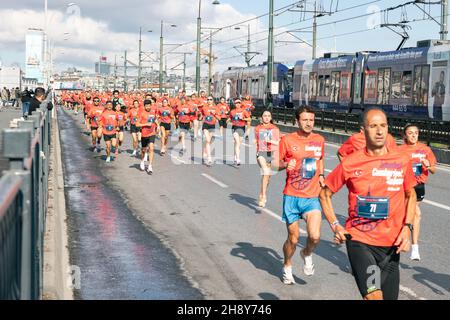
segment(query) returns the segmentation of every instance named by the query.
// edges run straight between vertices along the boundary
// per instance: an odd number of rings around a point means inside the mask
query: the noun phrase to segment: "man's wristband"
[[[323,174],[319,174],[319,178],[321,176],[325,178],[325,175],[322,173]]]
[[[335,227],[341,224],[338,222],[340,221],[337,220],[333,221],[330,225],[332,230],[334,231]]]

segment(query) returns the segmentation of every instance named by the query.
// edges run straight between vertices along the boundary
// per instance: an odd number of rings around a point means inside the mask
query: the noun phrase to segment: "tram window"
[[[342,73],[341,76],[341,82],[340,95],[340,99],[346,100],[350,99],[350,86],[351,74],[347,73]]]
[[[330,95],[330,102],[335,102],[335,103],[339,102],[340,82],[340,72],[332,72],[331,77],[331,85],[330,90],[331,94]]]
[[[402,98],[409,99],[413,96],[411,96],[412,92],[412,71],[405,71],[403,72],[402,83]]]
[[[326,74],[324,83],[325,85],[324,96],[328,97],[329,95],[330,97],[330,84],[331,80],[329,75],[327,75]]]
[[[318,91],[317,88],[318,83],[317,82],[317,73],[310,73],[309,78],[309,88],[310,96],[313,97],[317,96]]]
[[[387,104],[389,103],[389,99],[390,77],[390,73],[391,73],[389,68],[378,69],[378,93],[377,104]]]
[[[397,99],[401,98],[401,86],[402,76],[402,72],[392,72],[392,79],[391,98],[393,99]]]
[[[416,66],[414,70],[414,74],[413,97],[413,104],[419,106],[428,106],[428,90],[429,74],[430,68],[427,64],[426,66]]]
[[[364,98],[367,99],[376,99],[377,95],[377,90],[376,92],[377,84],[377,71],[366,71],[365,78],[365,83]]]

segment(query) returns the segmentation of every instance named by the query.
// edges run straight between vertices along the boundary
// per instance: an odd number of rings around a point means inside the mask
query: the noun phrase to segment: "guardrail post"
[[[287,108],[288,107],[284,106],[284,124],[287,124]]]
[[[324,130],[324,119],[325,113],[324,115],[324,110],[321,110],[321,130]]]
[[[336,112],[333,112],[333,116],[332,127],[332,131],[335,132],[336,130],[335,126],[336,116]]]
[[[32,121],[23,121],[18,124],[30,128],[8,129],[3,130],[3,155],[10,160],[10,172],[23,177],[23,181],[21,185],[22,201],[21,205],[22,211],[21,250],[21,264],[19,272],[20,274],[20,299],[25,300],[38,299],[38,295],[33,280],[35,277],[34,271],[35,271],[36,244],[33,239],[33,213],[31,204],[32,190],[31,171],[24,171],[24,160],[30,156],[30,149],[33,129],[34,125]]]
[[[345,113],[344,128],[344,132],[347,133],[348,131],[347,123],[348,119],[348,115],[349,114]]]

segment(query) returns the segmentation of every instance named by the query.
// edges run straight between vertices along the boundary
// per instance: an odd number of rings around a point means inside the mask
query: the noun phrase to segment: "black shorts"
[[[220,127],[228,128],[227,127],[227,119],[222,119],[218,121],[220,122],[219,123]]]
[[[136,126],[136,125],[131,124],[130,128],[130,132],[133,133],[137,133],[141,132],[141,128]]]
[[[85,112],[84,113],[84,118],[86,118],[88,114]]]
[[[417,202],[420,202],[424,200],[425,194],[425,186],[422,182],[421,184],[419,184],[414,187],[417,197]]]
[[[211,132],[215,131],[215,125],[204,123],[203,122],[202,130],[207,130]]]
[[[171,124],[169,123],[161,123],[160,126],[165,128],[166,131],[170,131],[171,129]]]
[[[95,131],[98,130],[98,127],[91,126],[91,131]]]
[[[147,146],[151,143],[153,143],[154,145],[156,137],[157,136],[153,135],[149,137],[142,137],[141,140],[141,144],[142,148],[144,148],[149,147]]]
[[[238,126],[232,126],[232,129],[233,135],[236,131],[240,137],[243,137],[245,133],[245,128],[246,130],[245,126],[240,127]]]
[[[382,290],[384,300],[398,300],[400,279],[399,272],[399,267],[400,255],[396,253],[397,247],[387,247],[373,246],[356,241],[346,240],[347,251],[354,277],[361,295],[363,298],[373,291]]]
[[[116,135],[115,134],[109,135],[103,134],[103,137],[105,142],[107,141],[111,141],[112,139],[116,139]]]
[[[272,158],[272,152],[258,152],[256,155],[257,160],[259,157],[263,157],[269,165],[271,163],[273,159]]]
[[[181,123],[180,121],[179,126],[180,130],[187,131],[191,130],[190,129],[190,125],[189,121],[188,123]]]
[[[122,126],[118,127],[117,133],[118,132],[124,132],[124,126]]]

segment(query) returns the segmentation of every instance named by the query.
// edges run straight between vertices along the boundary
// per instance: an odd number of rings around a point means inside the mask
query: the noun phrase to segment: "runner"
[[[224,97],[222,97],[220,98],[220,102],[218,105],[221,117],[219,121],[220,129],[220,137],[222,138],[224,134],[224,127],[226,130],[227,126],[227,120],[229,117],[230,110],[230,106],[226,103],[226,101]]]
[[[272,174],[271,165],[274,156],[277,156],[277,152],[280,138],[280,132],[277,126],[273,125],[272,116],[270,111],[264,111],[261,118],[262,123],[255,128],[255,143],[257,147],[257,154],[256,154],[258,165],[260,166],[262,178],[258,204],[261,207],[265,207],[267,196],[266,196],[270,178]],[[275,158],[275,163],[278,161]]]
[[[235,109],[231,110],[230,114],[230,118],[232,123],[232,128],[234,143],[234,161],[235,165],[240,166],[241,161],[240,160],[240,149],[242,142],[242,138],[245,133],[245,125],[250,117],[250,114],[242,108],[241,101],[240,99],[235,99]]]
[[[303,270],[306,275],[312,276],[315,270],[312,258],[313,251],[320,241],[321,213],[321,208],[318,197],[324,181],[324,138],[320,135],[313,132],[315,117],[315,111],[310,107],[306,106],[296,110],[295,117],[298,123],[299,130],[283,137],[280,142],[279,151],[279,170],[286,169],[286,184],[284,189],[282,218],[287,227],[288,237],[283,246],[284,259],[283,274],[283,282],[290,285],[295,283],[292,273],[292,265],[291,260],[295,252],[299,237],[299,219],[305,219],[308,237],[305,247],[299,252],[304,262]]]
[[[162,105],[158,110],[159,119],[160,123],[159,122],[161,133],[161,148],[160,153],[162,156],[165,155],[167,148],[169,135],[170,135],[171,128],[171,124],[173,121],[174,117],[174,113],[173,109],[169,106],[168,101],[165,97],[162,101]]]
[[[220,118],[220,111],[218,107],[214,104],[214,100],[212,96],[207,97],[207,104],[203,106],[202,111],[202,115],[200,120],[203,120],[203,125],[202,127],[205,140],[205,143],[203,151],[203,160],[207,166],[212,166],[211,145],[214,140],[214,134],[216,123]]]
[[[141,142],[141,128],[136,126],[138,119],[140,111],[140,105],[138,100],[134,100],[133,103],[133,107],[128,110],[127,117],[130,122],[130,131],[132,136],[133,144],[133,151],[132,155],[133,157],[137,156],[138,148],[139,147],[138,143]]]
[[[179,142],[181,142],[182,146],[182,147],[179,152],[180,157],[183,156],[186,150],[185,139],[186,133],[190,130],[191,126],[191,114],[193,111],[189,104],[186,103],[186,99],[183,95],[180,99],[180,103],[177,108],[176,112],[177,116],[177,120],[179,124],[180,131]]]
[[[189,102],[188,102],[193,110],[191,120],[193,124],[193,140],[196,141],[199,135],[199,121],[198,119],[200,115],[200,109],[197,97],[195,93],[193,93]]]
[[[116,136],[118,144],[115,152],[116,157],[120,152],[120,147],[122,146],[124,137],[124,127],[127,119],[127,115],[123,112],[120,110],[122,110],[122,106],[119,102],[115,107],[117,120],[118,123]]]
[[[148,165],[147,169],[147,173],[152,174],[153,172],[153,167],[152,167],[154,156],[154,146],[156,135],[157,126],[158,114],[156,107],[152,107],[153,100],[144,100],[144,109],[139,115],[138,121],[135,126],[142,128],[141,153],[141,157],[140,170],[145,171],[145,167],[146,155],[148,154],[149,165]]]
[[[320,200],[325,216],[335,234],[334,241],[339,244],[346,242],[347,252],[355,279],[361,295],[366,300],[398,300],[399,288],[399,268],[400,252],[409,250],[412,225],[415,213],[416,197],[414,190],[416,183],[409,156],[400,152],[397,148],[389,150],[386,146],[388,127],[386,115],[381,109],[369,109],[364,114],[364,129],[367,145],[344,159],[328,176],[325,181],[326,187],[321,191]],[[349,190],[349,205],[348,212],[349,216],[344,228],[337,219],[332,206],[332,197],[344,184]]]
[[[83,105],[84,121],[86,128],[88,132],[91,132],[90,125],[89,112],[93,105],[93,100],[90,91],[88,91],[85,96],[83,100]]]
[[[97,96],[93,100],[93,105],[90,109],[88,116],[90,120],[91,134],[93,149],[92,151],[95,152],[95,151],[100,152],[101,148],[100,143],[102,135],[101,127],[99,125],[100,119],[104,111],[104,107],[100,105],[100,100]]]
[[[250,120],[247,121],[247,124],[245,136],[245,140],[248,140],[249,138],[251,127],[251,117],[252,113],[255,108],[250,95],[246,95],[244,100],[242,102],[242,106],[250,115]]]
[[[100,125],[102,128],[102,132],[103,136],[106,146],[106,154],[107,156],[106,161],[108,164],[111,160],[111,147],[115,148],[117,147],[116,142],[117,144],[116,134],[118,125],[117,116],[116,112],[112,110],[113,106],[112,101],[107,101],[106,105],[106,109],[101,116]]]
[[[429,173],[435,174],[436,170],[436,159],[431,149],[424,144],[419,142],[419,135],[420,131],[418,126],[413,124],[407,124],[404,128],[403,134],[404,136],[404,144],[399,147],[399,152],[409,155],[410,159],[412,160],[413,170],[417,183],[415,190],[417,198],[417,202],[415,212],[413,223],[412,242],[412,247],[410,259],[419,261],[420,257],[418,241],[419,237],[421,216],[420,202],[422,202],[425,196],[425,185],[427,182]]]

